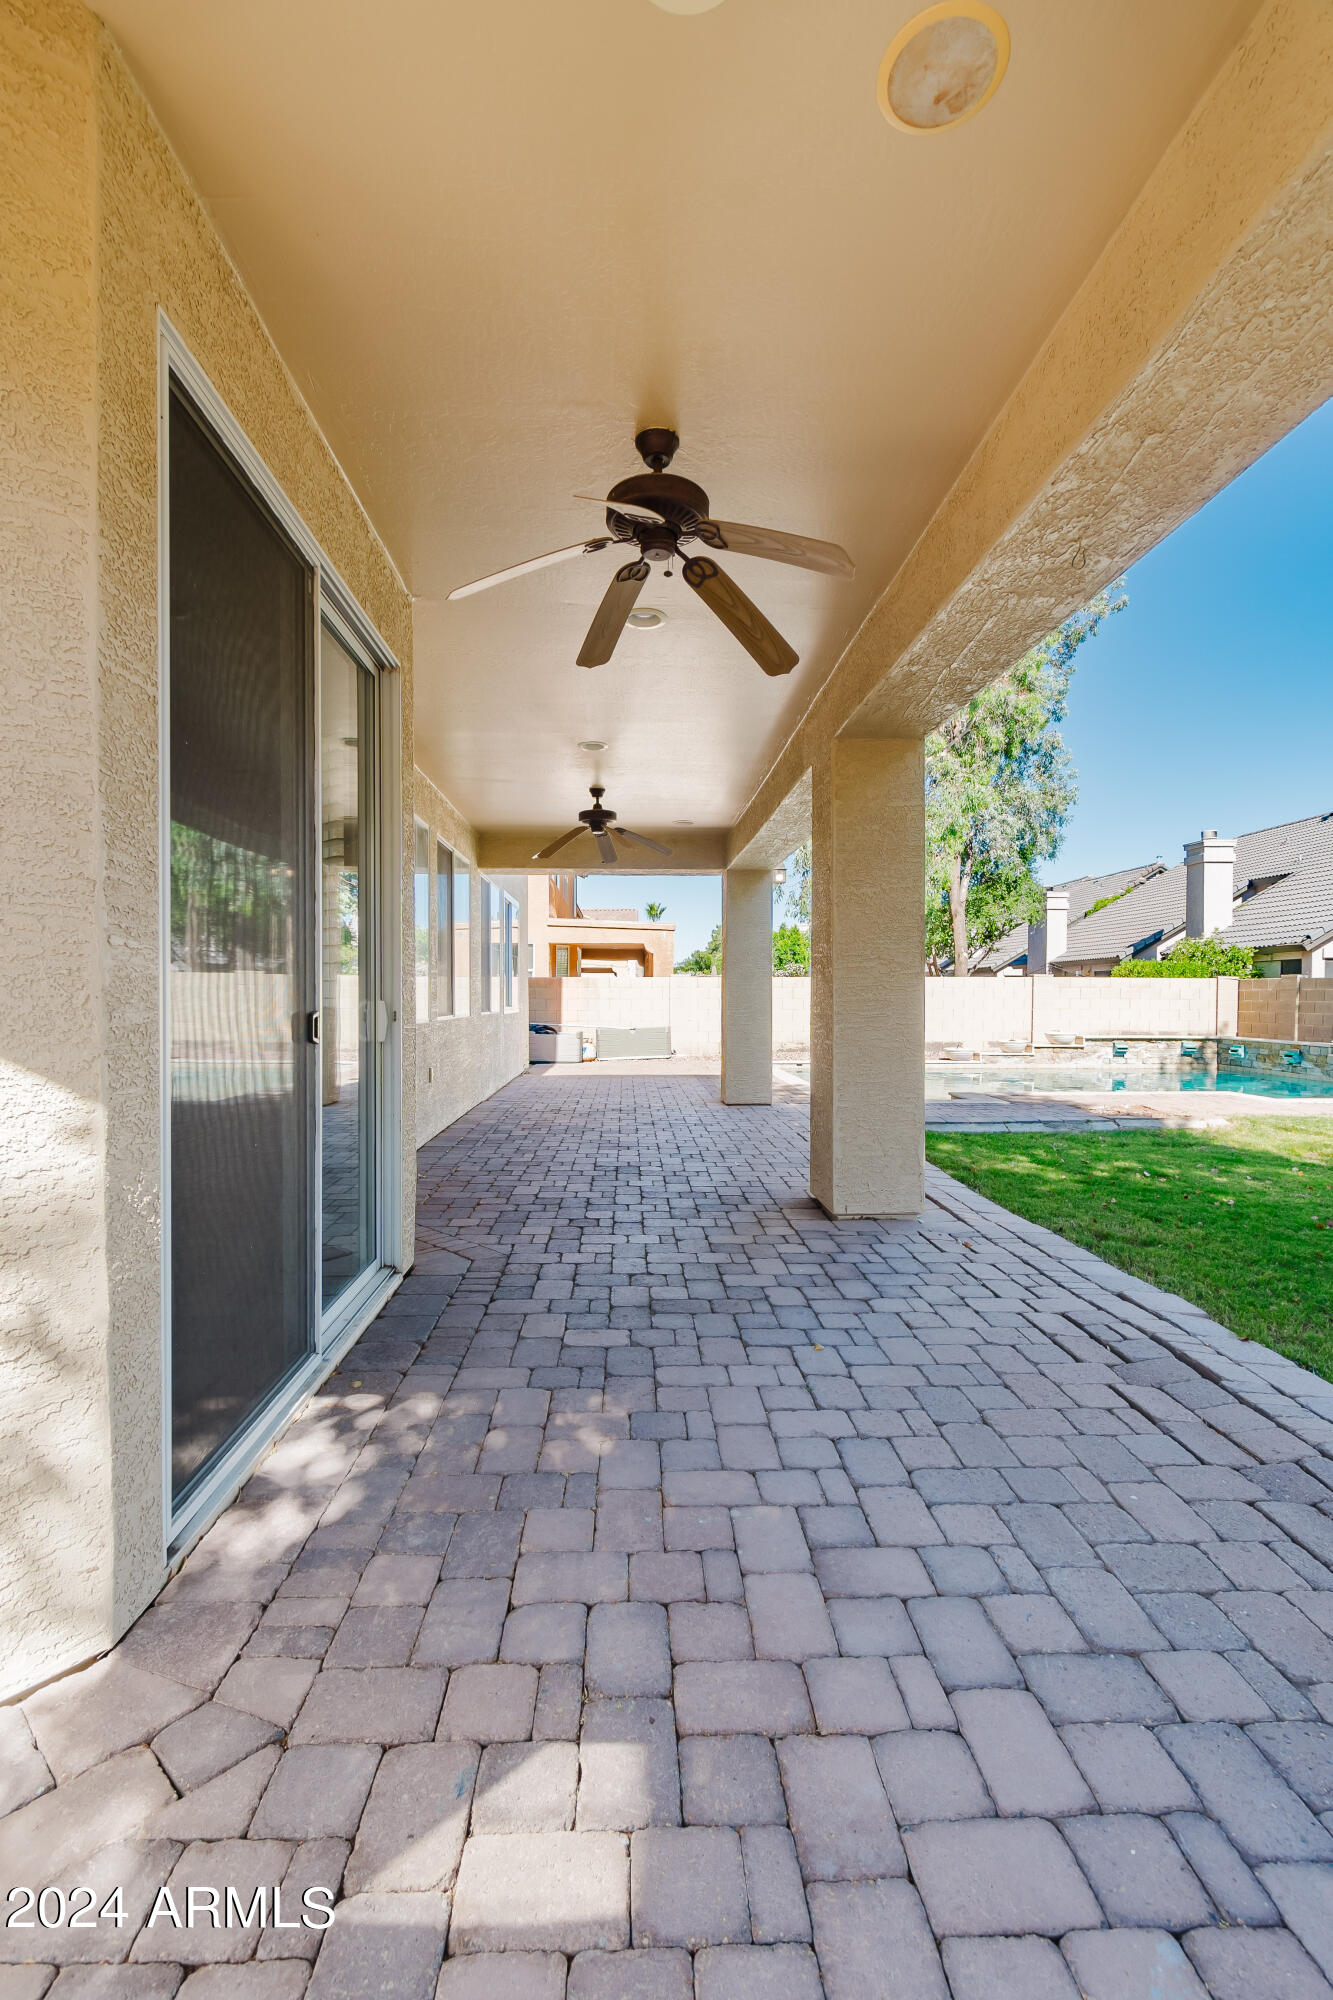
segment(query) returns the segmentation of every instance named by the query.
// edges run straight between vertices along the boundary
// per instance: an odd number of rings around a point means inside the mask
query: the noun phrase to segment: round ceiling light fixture
[[[583,750],[593,752],[603,751],[608,747],[605,742],[597,740],[583,740],[578,743],[578,747]]]
[[[893,38],[880,65],[876,94],[883,116],[900,131],[919,136],[950,128],[977,114],[994,95],[1006,71],[1010,53],[1010,32],[1001,16],[982,0],[941,0],[913,17]]]
[[[667,622],[668,614],[654,607],[644,606],[629,612],[628,623],[636,628],[645,629],[656,629]]]
[[[660,10],[670,14],[682,16],[693,16],[712,11],[722,0],[651,0]]]

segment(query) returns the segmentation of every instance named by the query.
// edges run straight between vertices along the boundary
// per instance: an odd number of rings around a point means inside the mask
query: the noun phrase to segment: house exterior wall
[[[527,877],[528,935],[534,947],[534,976],[552,976],[552,945],[567,944],[582,950],[611,947],[607,957],[633,957],[643,964],[643,977],[668,977],[673,970],[675,925],[668,923],[598,921],[597,916],[579,917],[575,899],[576,876],[567,870],[550,875],[532,874]]]
[[[471,882],[471,921],[469,941],[469,1012],[417,1021],[412,1031],[416,1082],[416,1144],[421,1145],[473,1106],[493,1094],[528,1066],[527,876],[491,873],[487,878],[518,900],[522,927],[516,1004],[513,1009],[481,1013],[483,953],[485,945],[481,874],[477,865],[474,831],[420,768],[414,773],[414,816],[429,828],[432,876],[431,913],[431,962],[433,967],[436,912],[434,877],[436,842],[439,838],[469,863]],[[415,982],[405,981],[405,999],[415,1008]]]
[[[264,329],[200,204],[110,38],[90,11],[64,0],[0,0],[0,103],[10,181],[0,213],[0,362],[7,385],[6,503],[0,513],[0,563],[7,580],[7,726],[0,739],[0,855],[8,909],[0,1116],[19,1144],[5,1149],[3,1310],[9,1331],[0,1421],[0,1695],[27,1687],[104,1650],[160,1588],[164,1574],[158,790],[158,314],[164,311],[402,665],[403,768],[411,770],[411,617],[409,596]],[[401,1176],[404,1240],[410,1250],[415,1197],[413,1066],[405,1064]]]

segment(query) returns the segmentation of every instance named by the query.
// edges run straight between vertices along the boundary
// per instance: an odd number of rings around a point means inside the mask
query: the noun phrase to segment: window
[[[415,827],[413,896],[415,945],[415,1017],[419,1025],[428,1022],[430,1007],[430,909],[429,832],[424,823],[417,821]]]
[[[452,857],[453,985],[453,1013],[462,1016],[470,1013],[471,925],[471,873],[468,863],[456,854]]]
[[[1279,975],[1284,976],[1301,974],[1303,961],[1299,957],[1279,960]]]
[[[503,948],[501,909],[501,893],[496,885],[482,878],[483,970],[482,1008],[484,1012],[498,1011],[502,1004],[502,970]]]
[[[503,898],[503,964],[504,1008],[509,1011],[517,1006],[520,974],[520,950],[521,932],[519,904],[514,897],[506,893]]]
[[[578,947],[567,944],[552,946],[552,977],[565,978],[576,976],[578,971]]]
[[[454,951],[453,922],[454,855],[443,841],[436,840],[436,912],[434,966],[434,1012],[437,1017],[446,1017],[455,1013],[453,983]]]

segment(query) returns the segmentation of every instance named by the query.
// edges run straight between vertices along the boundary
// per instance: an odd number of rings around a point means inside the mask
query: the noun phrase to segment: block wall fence
[[[1040,1046],[1053,1032],[1089,1038],[1231,1037],[1333,1043],[1333,981],[1291,976],[1274,979],[1090,979],[1045,975],[1014,979],[924,980],[926,1047],[1019,1040]],[[535,1022],[593,1027],[670,1027],[673,1053],[700,1061],[719,1058],[721,1037],[721,980],[704,974],[646,980],[599,976],[529,980],[529,1018]],[[774,1053],[794,1057],[810,1048],[810,981],[802,977],[773,980]]]

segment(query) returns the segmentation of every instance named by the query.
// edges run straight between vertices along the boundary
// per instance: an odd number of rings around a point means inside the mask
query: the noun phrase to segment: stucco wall
[[[518,900],[522,928],[516,1006],[510,1011],[481,1012],[483,947],[482,877],[477,867],[473,829],[422,771],[415,771],[415,814],[430,831],[432,965],[435,957],[435,841],[440,838],[471,865],[471,923],[469,945],[469,1013],[440,1017],[417,1023],[407,1030],[416,1072],[416,1141],[420,1145],[525,1069],[528,1061],[527,876],[491,873],[489,879]],[[415,1013],[415,984],[405,981],[405,998]]]
[[[409,596],[265,331],[209,221],[110,39],[92,13],[62,0],[0,0],[0,101],[9,196],[0,207],[4,381],[20,386],[7,408],[6,466],[13,483],[3,517],[8,672],[14,675],[1,751],[9,1004],[2,1010],[8,1132],[23,1130],[27,1144],[9,1153],[4,1223],[24,1261],[10,1305],[0,1444],[0,1531],[6,1538],[0,1596],[0,1692],[29,1685],[105,1648],[154,1594],[163,1578],[159,1022],[157,511],[158,309],[164,310],[402,664],[403,769],[411,771],[411,621]],[[407,1246],[415,1199],[414,1066],[405,1061],[402,1181]]]
[[[0,1689],[11,1679],[4,1657],[18,1651],[27,1678],[93,1648],[110,1624],[112,1549],[107,1451],[106,1128],[103,1089],[103,977],[96,653],[94,108],[91,86],[93,19],[45,6],[0,8],[0,151],[6,166],[0,205],[0,376],[5,386],[0,478],[0,573],[4,590],[0,748],[0,895],[3,899],[3,1004],[0,1008],[0,1485]]]

